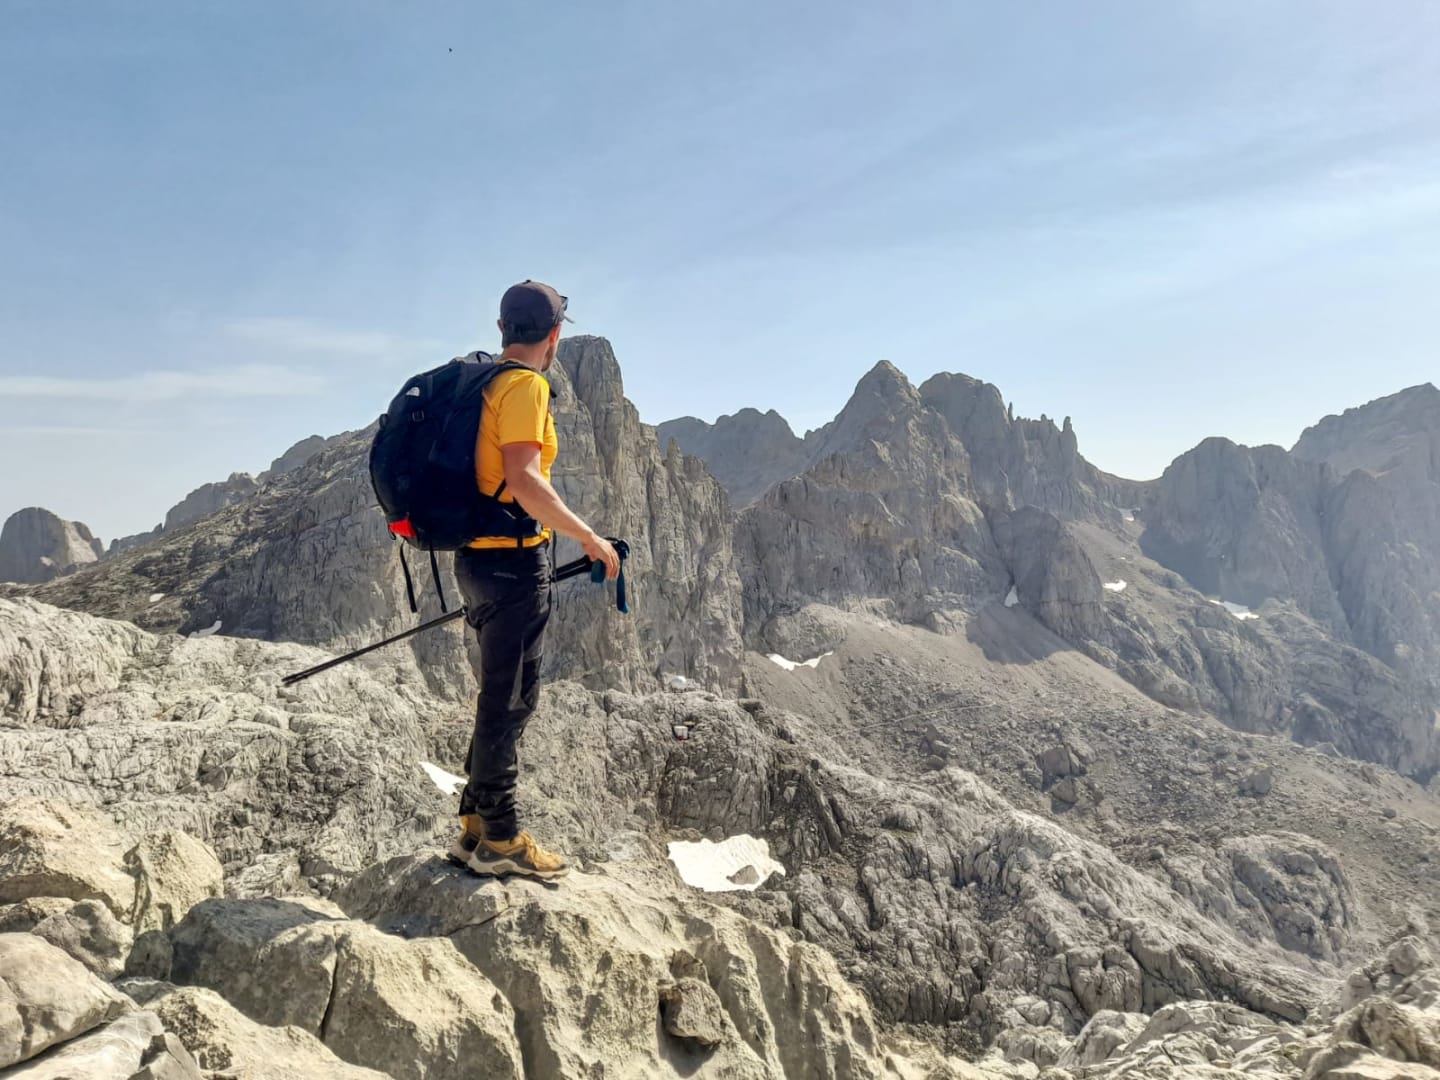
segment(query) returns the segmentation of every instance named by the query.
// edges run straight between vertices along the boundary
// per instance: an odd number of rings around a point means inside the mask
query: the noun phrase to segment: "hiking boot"
[[[568,874],[569,867],[563,856],[543,849],[527,831],[523,831],[512,840],[481,839],[469,857],[467,867],[477,874],[501,877],[513,874],[545,879],[558,878]]]
[[[485,838],[485,820],[479,815],[461,815],[462,833],[453,843],[447,854],[447,858],[453,863],[460,866],[466,866],[477,845]]]

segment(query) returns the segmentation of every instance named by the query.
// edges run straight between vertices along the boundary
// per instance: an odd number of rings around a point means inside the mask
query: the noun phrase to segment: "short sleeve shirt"
[[[529,443],[540,447],[540,472],[546,480],[550,479],[552,466],[558,452],[558,442],[550,406],[549,382],[533,370],[513,370],[498,374],[486,391],[476,450],[477,481],[483,494],[494,494],[505,478],[501,446],[518,443]],[[514,547],[515,537],[478,538],[470,543],[471,548]],[[548,527],[539,535],[526,539],[525,546],[538,544],[551,535]],[[502,502],[515,502],[508,490],[500,495]]]

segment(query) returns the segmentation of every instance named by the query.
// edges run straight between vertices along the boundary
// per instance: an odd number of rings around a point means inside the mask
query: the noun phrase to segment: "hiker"
[[[487,385],[475,453],[476,480],[482,493],[515,505],[516,528],[508,535],[479,537],[456,553],[454,568],[480,648],[479,692],[474,730],[467,758],[468,781],[460,801],[461,834],[450,850],[451,858],[484,875],[520,874],[541,878],[562,877],[569,869],[562,855],[544,849],[518,824],[515,797],[518,768],[517,743],[537,703],[544,631],[552,609],[552,572],[547,556],[555,532],[579,542],[587,557],[604,564],[607,580],[617,577],[621,561],[613,546],[566,506],[549,481],[558,449],[548,381],[542,376],[554,362],[568,301],[549,285],[527,280],[508,289],[501,300],[499,323],[503,350],[497,362],[517,363],[527,368],[501,372]]]

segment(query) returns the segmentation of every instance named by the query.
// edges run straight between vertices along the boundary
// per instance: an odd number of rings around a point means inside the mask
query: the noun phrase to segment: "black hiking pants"
[[[486,835],[493,839],[511,839],[519,832],[514,794],[518,775],[517,743],[537,703],[544,631],[552,610],[552,571],[547,557],[548,543],[528,548],[464,549],[455,558],[455,573],[468,609],[467,620],[477,633],[480,655],[479,674],[480,684],[474,729],[466,762],[468,782],[461,799],[460,815],[479,814],[486,822]]]

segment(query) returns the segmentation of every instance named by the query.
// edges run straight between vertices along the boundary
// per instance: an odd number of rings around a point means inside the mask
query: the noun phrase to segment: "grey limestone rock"
[[[747,506],[774,484],[802,473],[810,462],[813,437],[807,440],[796,436],[785,419],[773,410],[764,413],[746,408],[733,415],[720,416],[712,425],[690,416],[657,424],[656,434],[662,448],[673,438],[685,454],[700,457],[725,488],[736,508]]]
[[[134,1009],[133,1003],[59,948],[31,934],[0,934],[0,1070],[31,1058],[57,1044],[73,1039]]]
[[[32,507],[13,512],[0,529],[0,581],[30,584],[46,582],[99,559],[103,552],[103,546],[83,523],[65,521],[44,508]]]

